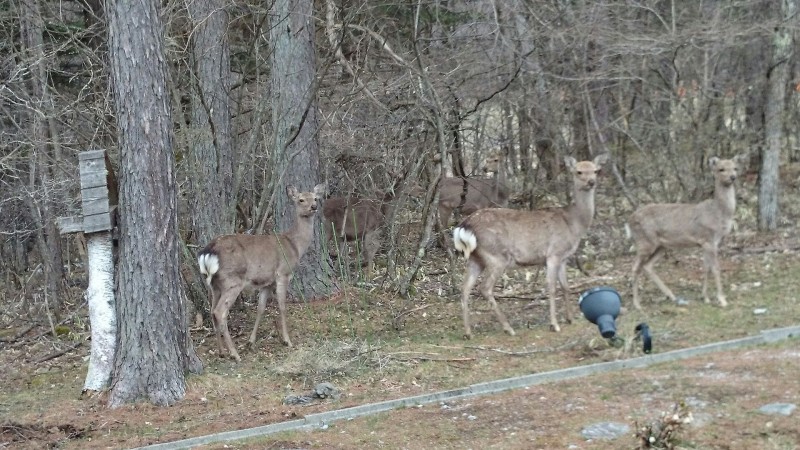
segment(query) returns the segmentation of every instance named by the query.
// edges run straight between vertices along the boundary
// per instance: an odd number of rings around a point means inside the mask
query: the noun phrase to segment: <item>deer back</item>
[[[299,258],[298,250],[289,239],[283,236],[268,235],[224,235],[215,239],[207,246],[207,250],[217,255],[219,259],[219,270],[211,283],[224,282],[229,283],[234,280],[245,287],[252,287],[259,288],[275,283],[277,273],[286,274],[291,273],[292,268],[296,265]]]
[[[488,208],[476,212],[463,221],[460,226],[470,230],[475,234],[478,244],[474,254],[482,258],[499,258],[513,264],[524,265],[544,264],[549,256],[558,256],[562,258],[572,254],[577,248],[583,233],[575,233],[570,226],[570,221],[566,208],[554,208],[531,211],[496,208]]]
[[[324,202],[323,213],[326,223],[326,227],[335,229],[337,236],[344,237],[348,239],[363,238],[365,234],[377,229],[383,224],[384,218],[381,201],[374,199],[368,199],[353,197],[331,197]]]
[[[709,169],[713,173],[715,181],[714,196],[697,204],[667,203],[645,205],[636,210],[629,221],[629,225],[636,239],[640,241],[646,239],[654,245],[669,247],[680,247],[700,245],[707,243],[717,243],[731,231],[735,212],[736,202],[734,184],[738,174],[739,165],[746,161],[747,155],[738,155],[732,159],[720,159],[716,157],[709,158]]]
[[[501,207],[507,204],[509,194],[509,190],[505,184],[495,184],[495,180],[488,178],[471,177],[465,178],[450,177],[442,179],[440,187],[440,203],[448,207],[455,208],[461,203],[461,197],[464,187],[464,183],[467,182],[467,189],[466,198],[461,212],[466,215],[470,214],[480,209],[492,207]]]

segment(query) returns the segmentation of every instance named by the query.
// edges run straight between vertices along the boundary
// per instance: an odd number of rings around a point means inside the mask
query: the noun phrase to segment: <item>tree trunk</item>
[[[84,385],[83,391],[100,391],[107,388],[110,380],[114,361],[117,329],[114,290],[114,268],[112,250],[113,246],[111,232],[100,232],[89,235],[87,245],[89,276],[89,283],[86,296],[89,309],[89,316],[91,327],[91,348],[89,366]]]
[[[231,83],[229,43],[226,32],[229,24],[229,19],[222,0],[197,0],[186,3],[193,27],[192,38],[192,60],[194,88],[191,93],[191,114],[189,164],[189,221],[194,240],[201,248],[218,235],[233,233],[236,201],[233,191],[233,177],[232,172],[234,155],[231,131],[230,96]],[[209,303],[195,259],[195,255],[187,255],[186,261],[192,275],[187,281],[192,284],[188,292],[196,311],[208,316]]]
[[[281,185],[279,176],[275,176],[277,194],[276,223],[281,230],[287,230],[295,219],[292,202],[284,195],[284,186],[293,185],[302,191],[308,191],[320,181],[318,134],[318,109],[316,95],[316,66],[314,40],[313,2],[309,0],[276,0],[271,7],[270,41],[273,46],[271,61],[271,90],[273,97],[273,127],[275,135],[275,148],[281,153],[277,155],[278,167],[286,171]],[[331,268],[321,249],[319,226],[319,220],[314,220],[314,239],[295,270],[292,285],[293,293],[307,299],[330,295],[332,287],[330,278]]]
[[[20,3],[20,34],[23,40],[30,71],[29,85],[30,91],[29,138],[32,142],[30,158],[29,184],[30,194],[37,198],[28,197],[28,204],[37,229],[37,246],[41,259],[45,281],[45,296],[48,305],[47,309],[54,314],[57,322],[61,310],[63,269],[60,235],[55,224],[57,198],[58,194],[48,162],[53,159],[60,160],[57,155],[48,155],[48,147],[53,148],[55,144],[52,134],[56,130],[48,123],[51,118],[51,97],[47,82],[47,64],[49,59],[44,57],[44,41],[43,37],[44,25],[39,6],[38,0],[25,0]]]
[[[185,391],[185,371],[201,369],[189,337],[180,272],[180,252],[177,223],[177,195],[171,110],[166,85],[166,66],[163,47],[164,33],[156,0],[133,2],[112,0],[108,3],[109,31],[109,55],[120,151],[119,226],[120,231],[117,306],[118,339],[109,402],[112,407],[143,399],[158,405],[170,405],[183,398]]]
[[[223,0],[196,0],[187,3],[194,28],[192,34],[192,60],[196,83],[191,96],[191,143],[192,171],[190,175],[190,215],[191,227],[198,244],[204,245],[218,235],[232,233],[235,208],[232,192],[233,147],[231,133],[230,104],[230,53],[226,32],[229,21]]]
[[[768,73],[768,82],[765,112],[765,146],[763,150],[759,177],[758,214],[759,230],[773,230],[777,227],[779,212],[778,204],[779,186],[779,172],[780,156],[783,143],[783,119],[785,112],[786,85],[788,81],[789,62],[793,51],[793,30],[785,23],[776,28],[773,38],[773,54],[771,68]],[[794,0],[781,0],[781,10],[784,21],[794,21],[797,10]]]

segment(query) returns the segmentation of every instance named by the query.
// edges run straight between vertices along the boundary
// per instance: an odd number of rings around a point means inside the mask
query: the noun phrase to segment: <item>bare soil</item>
[[[264,324],[256,350],[244,348],[255,307],[251,299],[232,313],[231,329],[244,360],[239,364],[218,357],[210,329],[194,329],[191,336],[206,366],[204,374],[189,377],[185,400],[167,409],[140,403],[110,410],[102,397],[80,398],[89,346],[85,311],[75,302],[75,313],[57,339],[51,336],[49,326],[6,313],[0,332],[0,448],[59,448],[92,449],[133,447],[290,420],[312,413],[459,387],[478,382],[642,355],[639,344],[630,341],[636,324],[647,321],[653,332],[655,353],[756,334],[760,330],[800,324],[800,261],[794,227],[768,236],[738,231],[726,241],[722,267],[730,306],[724,309],[700,300],[702,258],[695,250],[672,255],[658,266],[669,286],[692,301],[684,308],[663,301],[652,283],[643,282],[645,312],[628,311],[617,320],[619,334],[629,340],[624,347],[613,347],[600,337],[595,327],[579,317],[559,333],[549,332],[541,270],[509,272],[498,290],[502,307],[518,332],[515,337],[505,335],[486,304],[480,299],[473,300],[474,340],[463,341],[458,295],[452,294],[441,251],[432,254],[410,300],[385,293],[376,283],[362,283],[329,300],[293,303],[290,308],[290,328],[295,348],[284,348],[269,321]],[[246,442],[209,445],[205,448],[522,448],[636,448],[636,429],[659,422],[662,414],[683,403],[695,420],[679,428],[670,442],[678,448],[800,449],[798,410],[788,417],[762,415],[757,408],[772,402],[800,404],[800,353],[796,339],[783,343],[712,354],[679,362],[538,386],[439,405],[430,405],[330,424],[327,430],[288,433]],[[575,298],[560,304],[579,316],[574,299],[586,288],[601,285],[616,286],[625,301],[630,297],[626,279],[632,259],[624,246],[600,247],[599,242],[615,242],[616,231],[599,227],[583,248],[582,261],[588,275],[571,268],[568,277]],[[322,380],[332,383],[343,392],[342,398],[301,406],[283,405],[284,396],[304,394]],[[630,433],[613,441],[588,441],[580,434],[584,426],[607,421],[628,424]],[[8,304],[14,304],[16,293],[5,291]]]

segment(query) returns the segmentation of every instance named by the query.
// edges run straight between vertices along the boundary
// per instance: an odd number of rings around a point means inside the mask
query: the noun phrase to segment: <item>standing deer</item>
[[[323,203],[324,228],[327,239],[334,241],[334,247],[339,257],[347,252],[346,242],[356,241],[360,242],[363,261],[367,268],[368,277],[372,273],[374,258],[380,246],[381,231],[387,211],[388,203],[393,199],[393,193],[389,192],[380,199],[354,197],[330,197]]]
[[[469,216],[453,230],[454,247],[465,254],[466,268],[462,289],[461,301],[466,339],[472,336],[469,315],[469,299],[471,291],[481,273],[486,273],[479,291],[489,303],[505,331],[511,335],[516,334],[496,303],[493,293],[495,282],[508,267],[539,265],[545,265],[550,311],[550,326],[553,331],[560,331],[556,316],[555,293],[557,280],[561,287],[564,297],[568,297],[566,274],[567,259],[577,250],[581,238],[585,235],[593,220],[595,205],[594,201],[597,178],[600,168],[607,160],[608,154],[600,154],[591,161],[577,162],[573,157],[565,157],[565,163],[573,177],[573,203],[565,207],[527,211],[496,208],[482,209]],[[565,309],[566,322],[571,323],[570,309]]]
[[[212,317],[221,356],[223,352],[223,339],[231,357],[237,361],[241,360],[230,335],[227,322],[230,309],[242,290],[251,287],[259,291],[258,311],[249,341],[251,345],[255,344],[258,327],[270,297],[277,298],[283,342],[288,346],[292,346],[287,329],[285,304],[291,274],[310,244],[313,236],[313,221],[318,203],[325,191],[325,184],[319,184],[310,192],[298,192],[294,186],[287,186],[287,194],[294,203],[296,216],[295,222],[289,230],[277,235],[222,235],[213,240],[198,254],[198,264],[207,284],[211,290]]]
[[[336,255],[343,255],[347,250],[346,242],[358,241],[361,248],[362,259],[367,268],[367,276],[371,275],[374,268],[374,258],[381,244],[382,229],[385,219],[389,215],[390,205],[395,196],[395,192],[404,177],[402,173],[390,171],[391,182],[388,190],[383,193],[379,191],[375,198],[363,198],[357,195],[344,197],[331,197],[325,200],[323,204],[324,227],[325,235],[329,241],[333,239]]]
[[[440,195],[438,209],[440,226],[443,231],[449,224],[453,212],[460,204],[462,215],[466,217],[480,209],[492,207],[506,207],[508,203],[509,190],[505,182],[505,171],[503,165],[503,157],[499,154],[492,154],[484,160],[484,172],[494,172],[494,176],[490,178],[478,177],[445,177],[440,182]],[[462,195],[466,182],[466,195],[462,206]]]
[[[676,297],[655,272],[653,266],[667,249],[699,246],[703,248],[704,262],[703,296],[706,303],[711,303],[707,294],[708,272],[714,273],[718,303],[723,307],[728,305],[722,288],[718,258],[718,248],[721,241],[731,231],[736,204],[734,185],[740,165],[746,161],[747,155],[736,155],[733,159],[722,159],[715,157],[709,158],[709,170],[713,172],[715,183],[714,197],[696,204],[651,204],[640,207],[631,216],[626,227],[636,244],[637,252],[632,271],[633,304],[636,309],[641,310],[638,288],[638,279],[642,269],[663,293],[674,302],[679,301]]]

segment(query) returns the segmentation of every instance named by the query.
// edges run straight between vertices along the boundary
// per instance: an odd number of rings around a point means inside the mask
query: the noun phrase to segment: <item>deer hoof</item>
[[[472,334],[470,333],[466,333],[463,335],[463,339],[467,340],[471,340],[472,338]]]
[[[514,330],[509,326],[510,327],[506,327],[505,330],[506,333],[511,336],[515,336],[516,334]]]
[[[724,298],[720,298],[719,301],[720,307],[726,308],[728,305],[727,301]]]
[[[560,327],[559,325],[554,323],[550,325],[550,330],[554,332],[561,332]]]

